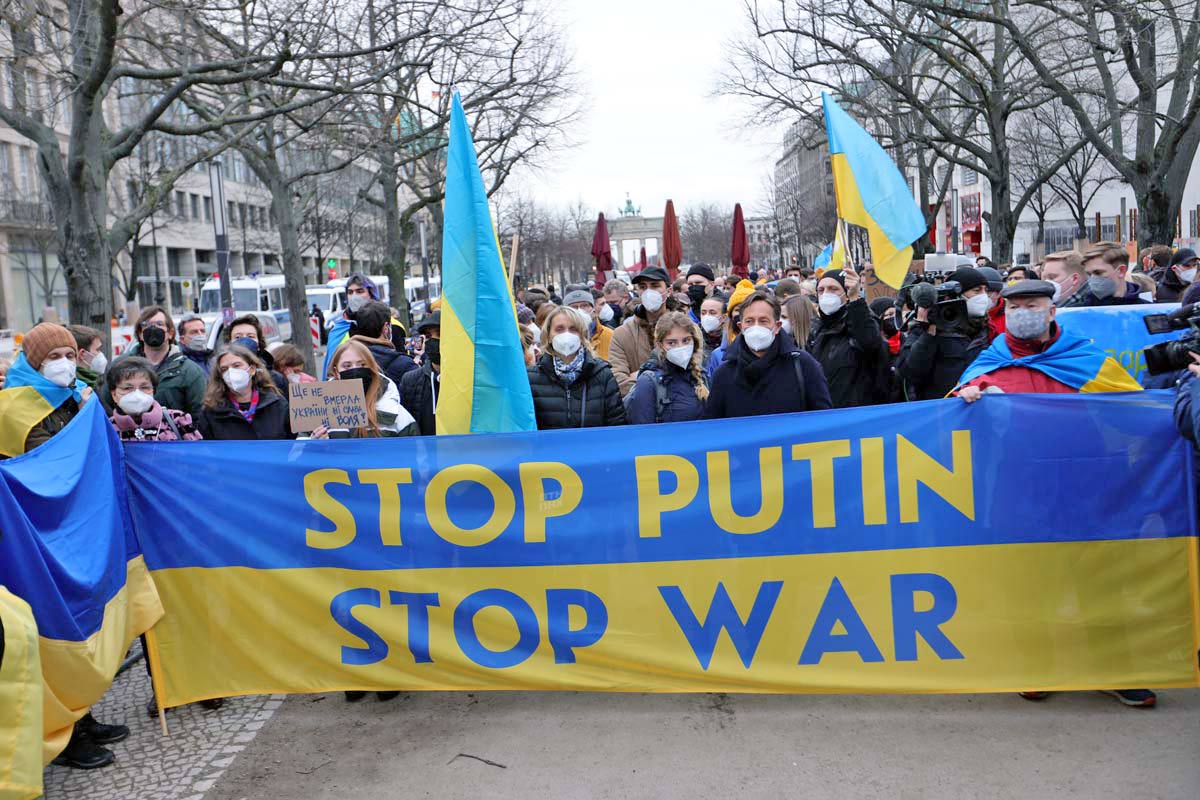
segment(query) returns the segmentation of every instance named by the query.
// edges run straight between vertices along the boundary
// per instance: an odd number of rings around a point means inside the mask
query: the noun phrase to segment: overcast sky
[[[591,208],[614,214],[628,193],[646,216],[660,216],[667,198],[672,198],[681,214],[689,203],[711,201],[730,206],[741,201],[749,217],[762,208],[763,182],[778,155],[781,132],[771,128],[750,136],[735,124],[747,107],[732,99],[710,97],[729,39],[743,26],[740,0],[561,0],[552,6],[565,29],[590,100],[578,148],[555,155],[547,170],[523,182],[539,200],[566,205],[580,198]]]

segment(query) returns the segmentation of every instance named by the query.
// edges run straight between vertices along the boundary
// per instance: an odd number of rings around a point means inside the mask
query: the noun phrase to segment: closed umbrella
[[[595,260],[595,288],[602,290],[605,284],[612,276],[613,269],[610,239],[607,225],[604,214],[601,212],[596,223],[591,252]]]
[[[731,254],[732,270],[734,275],[744,279],[749,277],[748,265],[750,260],[750,256],[742,206],[738,202],[735,206],[734,213]]]
[[[660,254],[660,264],[666,268],[672,282],[676,279],[682,258],[682,246],[678,222],[672,199],[667,199],[664,216],[662,242]]]

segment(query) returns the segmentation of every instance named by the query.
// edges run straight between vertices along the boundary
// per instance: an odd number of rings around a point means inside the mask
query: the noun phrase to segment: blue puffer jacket
[[[695,385],[689,373],[669,362],[663,363],[652,357],[641,369],[634,387],[624,400],[629,424],[650,424],[658,422],[675,422],[695,420],[701,417],[705,404],[697,397]],[[657,387],[661,385],[665,391],[660,418]]]

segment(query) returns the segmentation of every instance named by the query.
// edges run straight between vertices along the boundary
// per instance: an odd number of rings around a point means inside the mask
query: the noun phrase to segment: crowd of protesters
[[[588,285],[530,287],[517,291],[517,316],[539,430],[679,422],[843,408],[957,396],[969,404],[993,392],[1069,392],[1077,390],[1013,359],[1047,351],[1064,334],[1054,317],[1058,308],[1200,301],[1199,258],[1191,249],[1146,248],[1132,267],[1122,244],[1100,242],[1084,251],[1051,252],[1036,266],[998,267],[986,259],[938,276],[909,275],[900,294],[868,300],[860,273],[851,268],[821,271],[791,266],[781,272],[743,277],[719,275],[706,264],[694,264],[674,280],[659,266],[647,266],[628,283],[614,278],[598,290]],[[109,362],[100,332],[84,326],[40,323],[24,335],[18,359],[0,363],[0,389],[47,388],[62,401],[28,432],[23,451],[33,450],[66,426],[93,397],[104,406],[119,437],[124,442],[291,439],[287,385],[317,380],[305,371],[305,355],[290,344],[267,345],[257,315],[240,316],[213,338],[200,316],[188,315],[176,322],[165,308],[151,305],[136,318],[133,348]],[[355,275],[347,282],[349,301],[341,334],[329,333],[328,378],[363,382],[368,424],[356,430],[317,429],[311,439],[435,435],[441,369],[439,312],[434,310],[416,324],[412,339],[366,276]],[[129,734],[123,725],[103,725],[88,715],[81,720],[58,763],[85,769],[112,763],[112,752],[103,747]],[[1170,377],[1180,386],[1177,415],[1183,436],[1200,443],[1199,363]],[[1149,690],[1112,692],[1128,705],[1153,706],[1156,697]],[[969,367],[986,352],[998,367],[962,380]],[[962,313],[951,323],[936,310],[949,302]]]

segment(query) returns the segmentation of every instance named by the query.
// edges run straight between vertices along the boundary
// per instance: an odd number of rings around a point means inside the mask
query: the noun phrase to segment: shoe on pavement
[[[1126,706],[1144,708],[1153,708],[1156,704],[1156,696],[1154,692],[1144,689],[1135,689],[1133,690],[1104,690],[1104,693],[1114,697]]]
[[[344,694],[346,702],[357,702],[363,699],[366,695],[366,691],[345,691]]]
[[[383,702],[392,700],[397,697],[400,693],[399,691],[381,691],[376,693],[379,701]]]
[[[77,725],[73,731],[69,742],[65,750],[52,760],[52,764],[75,769],[87,770],[101,768],[112,764],[115,759],[113,752],[96,744],[87,735],[83,733]]]
[[[96,720],[91,713],[85,714],[77,723],[83,733],[96,745],[104,745],[116,743],[125,740],[130,734],[130,730],[127,726],[120,724],[104,724]]]
[[[1042,701],[1048,698],[1050,694],[1049,692],[1041,691],[1029,691],[1025,692],[1020,692],[1019,696],[1026,700],[1035,701]]]
[[[216,710],[224,706],[225,698],[218,697],[199,701],[199,705],[206,710]]]

